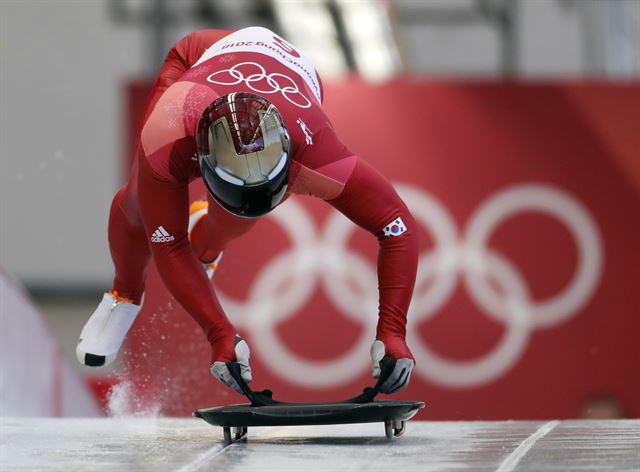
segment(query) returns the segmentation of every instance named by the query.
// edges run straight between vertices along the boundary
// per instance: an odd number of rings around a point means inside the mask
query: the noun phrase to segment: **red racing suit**
[[[217,97],[233,92],[244,91],[264,96],[278,108],[288,129],[292,145],[292,156],[287,193],[311,195],[323,199],[358,225],[376,236],[379,242],[378,274],[379,286],[379,316],[376,337],[385,343],[387,353],[397,359],[412,356],[405,342],[407,313],[415,281],[418,253],[418,233],[414,219],[387,179],[347,149],[340,141],[321,107],[322,93],[320,79],[306,57],[289,44],[265,28],[253,27],[236,31],[214,30],[197,31],[180,40],[169,53],[160,71],[145,109],[131,175],[126,185],[114,197],[109,218],[109,245],[115,268],[114,292],[139,304],[143,292],[146,267],[152,255],[162,279],[174,297],[201,326],[212,346],[213,360],[230,361],[235,359],[233,341],[236,330],[227,318],[201,263],[210,262],[230,241],[249,230],[257,220],[240,218],[227,212],[210,197],[207,219],[196,226],[189,241],[187,233],[189,200],[188,184],[200,176],[196,147],[197,126],[202,112]]]

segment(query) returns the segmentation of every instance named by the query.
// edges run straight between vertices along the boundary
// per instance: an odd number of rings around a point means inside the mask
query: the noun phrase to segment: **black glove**
[[[251,369],[249,364],[250,352],[248,345],[241,337],[236,335],[235,340],[235,345],[234,349],[236,358],[235,361],[240,366],[242,379],[247,383],[252,382],[252,376]],[[215,361],[211,366],[211,371],[213,375],[219,379],[222,383],[238,392],[239,394],[244,395],[237,381],[232,377],[226,364],[226,362],[220,361]]]
[[[414,366],[414,361],[406,356],[396,360],[395,366],[393,370],[386,380],[382,384],[380,390],[383,393],[390,394],[395,393],[401,390],[409,384],[411,373]],[[379,340],[375,340],[372,345],[370,351],[372,362],[372,374],[375,379],[379,378],[381,371],[380,362],[386,353],[385,344]]]

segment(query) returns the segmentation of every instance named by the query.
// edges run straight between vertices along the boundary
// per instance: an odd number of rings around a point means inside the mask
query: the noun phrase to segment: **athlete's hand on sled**
[[[243,394],[239,384],[232,376],[226,364],[227,362],[234,361],[240,366],[241,377],[246,383],[250,383],[252,379],[251,369],[249,364],[250,352],[248,345],[239,335],[235,335],[233,342],[233,354],[223,352],[225,349],[214,351],[214,361],[211,366],[211,373],[215,376],[225,385],[232,388],[239,393]]]
[[[381,385],[380,390],[382,393],[391,394],[398,392],[409,384],[411,373],[414,366],[414,362],[413,357],[404,339],[396,338],[386,339],[386,343],[377,339],[373,343],[370,351],[372,362],[372,374],[374,378],[378,379],[383,371],[383,367],[381,364],[385,355],[395,359],[395,365]]]

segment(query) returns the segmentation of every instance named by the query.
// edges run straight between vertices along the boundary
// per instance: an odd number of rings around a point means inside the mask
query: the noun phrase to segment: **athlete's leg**
[[[137,164],[134,164],[129,182],[117,192],[113,200],[109,219],[108,238],[111,255],[114,265],[115,273],[113,290],[120,296],[132,300],[135,304],[139,304],[144,288],[145,277],[150,255],[146,233],[139,212],[136,187]]]
[[[225,249],[229,242],[244,234],[254,226],[258,219],[256,218],[241,218],[231,214],[222,208],[210,195],[208,198],[208,212],[206,217],[201,218],[191,231],[191,242],[192,248],[199,259],[204,263],[208,263],[214,261],[221,251]]]
[[[101,366],[109,364],[115,359],[125,337],[140,311],[140,302],[144,288],[146,267],[150,256],[145,232],[139,215],[136,195],[135,164],[132,177],[124,187],[118,191],[113,200],[110,213],[108,233],[110,249],[115,268],[115,277],[113,290],[104,294],[100,303],[83,327],[76,350],[78,361],[89,366]]]

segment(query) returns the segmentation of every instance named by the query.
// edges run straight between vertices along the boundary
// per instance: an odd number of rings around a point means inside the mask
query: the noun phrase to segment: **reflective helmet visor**
[[[223,208],[236,215],[244,217],[255,217],[265,214],[274,208],[281,202],[286,190],[290,158],[290,141],[287,129],[277,108],[264,98],[254,94],[238,92],[217,98],[203,113],[198,128],[197,142],[200,167],[203,179],[210,193]]]

